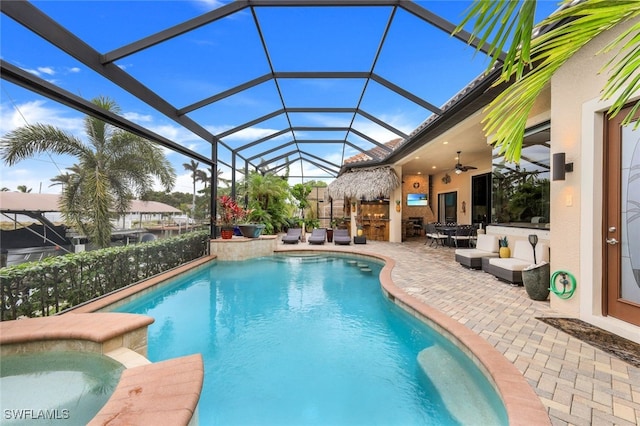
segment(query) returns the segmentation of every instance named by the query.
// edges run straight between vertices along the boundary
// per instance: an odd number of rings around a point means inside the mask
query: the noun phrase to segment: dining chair
[[[444,241],[448,239],[448,236],[439,232],[437,228],[437,223],[428,223],[426,226],[426,235],[425,246],[430,240],[430,247],[435,243],[437,248],[438,243],[444,246]]]
[[[456,229],[455,233],[452,237],[456,248],[461,244],[467,247],[470,247],[473,236],[475,229],[474,225],[459,225]]]

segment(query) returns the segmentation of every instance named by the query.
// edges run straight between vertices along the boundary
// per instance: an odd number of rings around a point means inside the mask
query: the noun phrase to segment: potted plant
[[[522,278],[523,284],[527,293],[531,299],[539,301],[546,301],[550,292],[550,264],[544,261],[537,263],[536,254],[536,247],[538,240],[538,236],[532,233],[528,238],[530,243],[532,246],[534,263],[522,271]]]
[[[219,218],[221,229],[221,237],[224,239],[232,239],[234,231],[234,226],[248,215],[251,211],[241,208],[233,198],[227,195],[224,195],[218,198],[220,207]]]
[[[502,258],[509,258],[511,254],[510,249],[508,246],[508,240],[507,236],[505,236],[499,239],[499,257]]]
[[[262,214],[260,209],[247,209],[245,217],[246,217],[247,221],[243,223],[239,223],[237,226],[241,233],[241,235],[247,238],[258,238],[264,231],[268,227],[263,223],[261,223],[261,220],[264,220],[264,215]]]

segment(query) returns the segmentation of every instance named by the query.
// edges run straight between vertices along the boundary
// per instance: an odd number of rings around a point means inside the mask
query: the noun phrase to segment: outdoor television
[[[428,204],[428,194],[420,193],[409,193],[411,194],[407,194],[407,206],[427,206]]]

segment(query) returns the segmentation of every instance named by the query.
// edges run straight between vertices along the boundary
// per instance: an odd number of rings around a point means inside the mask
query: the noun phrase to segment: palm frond
[[[14,130],[3,137],[0,144],[0,157],[10,166],[15,164],[20,161],[38,154],[46,152],[63,155],[81,156],[88,151],[84,144],[77,138],[71,134],[58,129],[50,125],[36,124],[21,127]]]
[[[640,68],[640,23],[636,23],[621,34],[604,48],[602,52],[619,51],[616,55],[604,65],[602,72],[609,69],[611,74],[604,88],[602,99],[609,99],[619,94],[613,104],[609,111],[610,115],[614,116],[622,110],[633,93],[640,91],[640,75],[638,71]],[[624,125],[629,124],[640,106],[640,101],[637,101],[622,123]],[[636,122],[635,127],[637,129],[640,122]],[[640,14],[640,9],[635,15]]]
[[[530,55],[531,33],[533,29],[535,16],[536,0],[519,1],[515,0],[477,0],[466,10],[466,15],[453,33],[461,31],[466,24],[475,19],[473,26],[471,42],[476,39],[475,35],[480,35],[477,51],[490,40],[488,52],[490,59],[487,69],[491,69],[498,64],[503,63],[502,56],[504,56],[503,74],[509,76],[513,75],[520,76],[524,73],[525,67],[531,63]],[[510,42],[509,48],[505,55],[504,48]]]
[[[516,56],[507,56],[513,63],[505,63],[502,74],[496,84],[509,83],[509,86],[486,108],[485,133],[493,136],[495,146],[507,161],[519,162],[526,122],[537,97],[550,82],[553,75],[561,67],[577,52],[594,38],[624,21],[636,17],[640,12],[640,2],[632,1],[587,0],[553,14],[538,25],[548,30],[532,40],[528,53],[524,47]],[[608,65],[614,67],[613,77],[604,94],[620,93],[613,108],[621,109],[627,102],[640,83],[635,72],[638,67],[638,54],[632,41],[636,38],[631,34],[638,31],[630,30],[611,44],[615,47],[619,47],[623,40],[627,40],[625,46],[633,46],[631,52],[611,60]],[[526,38],[524,32],[527,27],[523,25],[519,31],[519,37]],[[534,9],[522,7],[521,12],[532,13]],[[533,64],[530,71],[520,74],[529,64]],[[496,39],[491,45],[499,45],[502,40]],[[527,43],[521,42],[523,47]]]

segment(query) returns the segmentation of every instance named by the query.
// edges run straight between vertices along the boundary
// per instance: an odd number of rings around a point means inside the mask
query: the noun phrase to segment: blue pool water
[[[469,360],[437,333],[390,302],[382,293],[378,277],[381,266],[375,262],[332,256],[275,256],[240,262],[217,262],[181,276],[162,288],[118,307],[117,311],[150,315],[157,320],[149,328],[149,359],[157,361],[194,353],[202,353],[205,366],[205,382],[199,405],[199,418],[202,425],[407,425],[507,424],[504,408],[489,383]]]
[[[92,419],[108,400],[116,387],[124,367],[110,358],[98,354],[75,352],[47,352],[4,356],[0,365],[0,425],[83,425]]]

